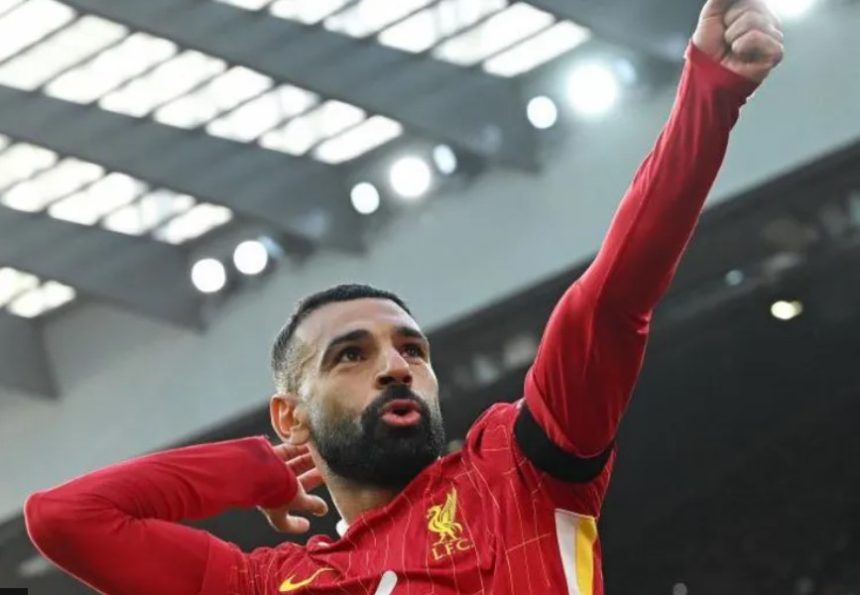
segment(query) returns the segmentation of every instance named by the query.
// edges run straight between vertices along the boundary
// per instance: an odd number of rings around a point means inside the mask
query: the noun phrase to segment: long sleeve
[[[725,155],[729,134],[739,115],[739,110],[757,85],[720,66],[691,44],[673,111],[653,149],[638,170],[612,222],[601,249],[589,269],[566,292],[550,317],[535,361],[526,378],[525,395],[528,411],[552,443],[566,452],[582,458],[601,456],[612,443],[640,370],[653,309],[671,281]]]
[[[226,582],[232,580],[229,566],[238,564],[240,553],[236,546],[219,540],[207,532],[178,524],[181,519],[199,519],[215,515],[230,507],[279,506],[292,500],[298,488],[297,478],[276,455],[264,436],[179,448],[137,458],[93,472],[51,489],[32,494],[26,501],[24,512],[28,532],[33,542],[44,555],[66,571],[99,591],[113,595],[187,595],[210,592],[228,593]]]

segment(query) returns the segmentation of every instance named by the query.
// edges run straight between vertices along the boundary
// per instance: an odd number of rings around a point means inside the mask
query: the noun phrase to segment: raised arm
[[[178,524],[179,520],[206,518],[232,507],[275,507],[294,500],[300,491],[296,476],[278,456],[264,437],[238,440],[181,448],[142,457],[96,471],[49,490],[33,493],[26,502],[24,513],[29,535],[41,553],[72,575],[101,592],[128,595],[180,595],[227,592],[243,593],[233,570],[244,561],[238,547],[222,541],[204,531]]]
[[[730,131],[738,117],[742,104],[782,57],[781,34],[776,20],[760,0],[710,0],[705,6],[687,58],[674,108],[654,147],[637,172],[613,220],[602,247],[591,266],[560,300],[549,320],[534,365],[528,373],[525,388],[525,404],[516,428],[526,454],[538,464],[565,479],[587,480],[599,474],[610,455],[619,420],[626,407],[642,363],[653,308],[670,283],[724,157]]]

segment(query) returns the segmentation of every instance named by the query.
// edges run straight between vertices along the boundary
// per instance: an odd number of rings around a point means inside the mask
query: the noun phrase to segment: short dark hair
[[[395,303],[407,313],[412,314],[403,300],[394,293],[362,284],[341,284],[315,293],[305,297],[298,302],[293,313],[276,337],[271,354],[271,365],[276,386],[279,391],[297,391],[299,377],[293,339],[296,330],[300,323],[314,311],[329,303],[349,301],[366,298],[386,299]]]

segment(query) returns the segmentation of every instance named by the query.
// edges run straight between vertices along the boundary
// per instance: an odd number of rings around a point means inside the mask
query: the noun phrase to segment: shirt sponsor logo
[[[462,537],[463,525],[456,520],[457,512],[457,492],[455,487],[448,493],[444,504],[431,506],[427,511],[428,527],[429,531],[436,534],[438,538],[431,546],[431,554],[436,561],[450,557],[459,552],[467,551],[474,548],[474,544],[469,539]]]
[[[295,581],[295,574],[283,581],[279,588],[279,592],[292,592],[307,586],[311,584],[318,576],[324,572],[334,570],[330,568],[321,568],[309,577],[299,581]]]

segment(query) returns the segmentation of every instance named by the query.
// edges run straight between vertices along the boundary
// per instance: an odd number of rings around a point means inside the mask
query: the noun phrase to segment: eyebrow
[[[370,336],[370,332],[365,329],[357,329],[340,335],[332,339],[328,344],[323,354],[322,361],[327,361],[333,351],[337,349],[341,345],[348,343],[351,343],[365,339]]]
[[[396,328],[394,333],[400,336],[417,339],[424,342],[424,343],[429,344],[429,341],[424,334],[420,331],[412,327],[406,326],[401,326]]]
[[[327,345],[323,354],[322,361],[327,361],[333,351],[335,351],[341,345],[355,342],[366,339],[371,336],[370,330],[362,329],[357,329],[340,335],[332,339]],[[400,326],[395,329],[395,335],[417,339],[429,345],[429,341],[423,333],[415,328],[403,325],[405,326]]]

